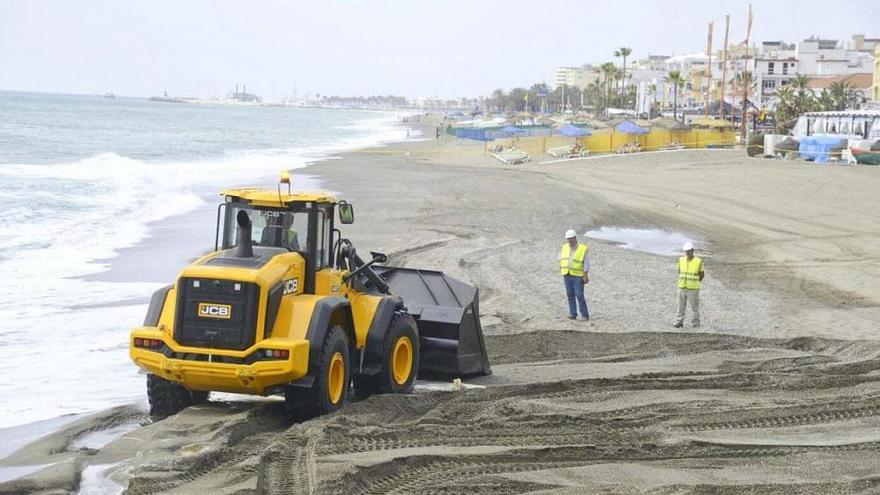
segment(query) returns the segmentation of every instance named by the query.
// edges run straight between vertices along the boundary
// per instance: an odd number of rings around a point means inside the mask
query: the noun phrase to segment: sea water
[[[150,293],[165,284],[137,272],[102,280],[100,275],[122,260],[127,248],[144,243],[156,226],[184,215],[207,211],[210,217],[192,220],[215,225],[212,207],[221,188],[246,185],[273,187],[280,170],[298,168],[339,151],[405,139],[406,130],[397,125],[398,114],[355,110],[160,103],[143,99],[50,95],[0,92],[0,428],[145,399],[144,378],[128,358],[128,332],[143,321]],[[183,238],[173,244],[188,253],[213,247],[213,231],[208,239]]]
[[[664,256],[680,256],[682,252],[682,247],[685,242],[694,240],[687,235],[679,232],[672,232],[661,229],[629,228],[605,226],[600,228],[588,231],[584,234],[586,237],[604,240],[619,244],[623,248]]]

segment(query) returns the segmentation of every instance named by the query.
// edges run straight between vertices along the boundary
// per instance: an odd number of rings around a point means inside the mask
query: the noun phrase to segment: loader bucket
[[[491,374],[490,367],[479,317],[479,291],[474,287],[437,271],[383,266],[373,266],[374,270],[383,277],[393,293],[401,297],[408,313],[416,319],[420,337],[420,360],[419,373],[424,375],[466,376]]]

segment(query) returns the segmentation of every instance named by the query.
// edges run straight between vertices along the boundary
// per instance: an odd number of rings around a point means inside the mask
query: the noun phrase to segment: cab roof
[[[333,195],[323,192],[307,192],[295,191],[288,193],[282,189],[280,196],[277,189],[257,188],[238,188],[236,189],[228,189],[221,191],[221,196],[228,197],[237,198],[256,206],[288,206],[295,203],[314,202],[336,204],[337,200]]]

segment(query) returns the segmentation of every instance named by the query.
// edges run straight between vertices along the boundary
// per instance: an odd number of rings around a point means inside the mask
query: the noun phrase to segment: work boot
[[[576,315],[570,314],[569,316],[568,314],[568,319],[572,320],[576,319]]]
[[[673,328],[682,328],[683,324],[682,322],[675,322],[673,326],[675,327]]]
[[[582,316],[582,318],[581,319],[585,321],[589,321],[590,319],[591,318],[587,315],[588,316]]]

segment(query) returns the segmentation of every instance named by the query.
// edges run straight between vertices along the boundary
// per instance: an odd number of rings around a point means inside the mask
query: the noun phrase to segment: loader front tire
[[[419,340],[417,327],[414,319],[411,315],[400,313],[393,318],[385,337],[383,347],[382,366],[379,374],[374,376],[357,376],[355,382],[357,395],[360,399],[373,394],[407,394],[412,392],[419,367]]]
[[[340,408],[347,402],[350,388],[350,355],[348,341],[345,332],[341,326],[335,325],[329,329],[322,346],[317,368],[311,388],[289,387],[285,394],[285,407],[296,419],[303,420],[319,415],[330,413]]]
[[[175,414],[179,412],[193,404],[193,393],[178,383],[171,382],[153,374],[147,375],[147,392],[150,409],[150,416],[154,419],[162,419]]]

